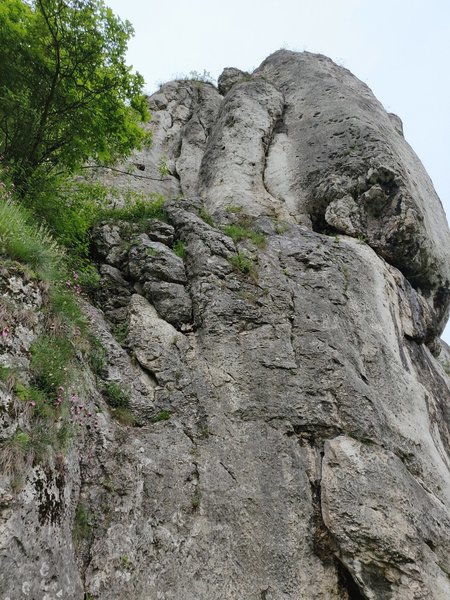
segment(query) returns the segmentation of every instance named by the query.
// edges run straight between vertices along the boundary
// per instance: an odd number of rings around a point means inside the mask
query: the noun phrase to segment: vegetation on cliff
[[[120,20],[99,0],[3,0],[0,10],[0,154],[11,169],[14,182],[22,194],[58,175],[73,173],[89,159],[109,163],[128,154],[147,138],[139,123],[148,118],[147,103],[142,93],[143,77],[137,73],[133,73],[125,61],[127,43],[133,33],[132,24]]]
[[[93,224],[112,211],[106,208],[109,190],[100,184],[73,178],[89,161],[110,165],[151,139],[139,123],[149,118],[146,99],[142,93],[143,79],[124,62],[127,43],[133,33],[130,23],[122,21],[100,0],[6,0],[0,5],[0,256],[2,260],[1,284],[5,286],[0,313],[0,330],[6,347],[26,317],[34,321],[26,324],[34,338],[29,348],[29,367],[26,374],[18,367],[7,362],[0,367],[0,380],[13,397],[9,410],[14,410],[17,417],[14,431],[0,440],[0,464],[13,475],[21,471],[25,463],[65,449],[79,421],[86,420],[88,414],[77,396],[83,365],[97,361],[99,344],[91,335],[80,302],[81,292],[96,281],[96,272],[89,260],[89,232]],[[24,314],[9,287],[16,278],[32,288],[43,303]],[[140,199],[133,196],[128,199],[128,212],[141,212]]]

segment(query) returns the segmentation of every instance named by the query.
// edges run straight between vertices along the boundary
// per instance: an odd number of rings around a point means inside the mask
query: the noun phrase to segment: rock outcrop
[[[20,488],[6,474],[1,483],[0,588],[4,600],[33,599],[237,600],[447,600],[450,596],[450,407],[449,350],[438,341],[448,315],[450,236],[441,204],[424,169],[403,137],[400,119],[385,112],[367,86],[323,56],[279,50],[251,74],[226,68],[218,87],[195,81],[170,82],[150,98],[155,145],[133,157],[124,174],[114,170],[104,178],[118,188],[166,195],[165,218],[137,224],[104,221],[93,233],[93,249],[103,281],[94,307],[86,306],[95,333],[105,350],[106,366],[95,378],[86,365],[83,395],[97,418],[85,424],[67,456],[44,465],[28,464]],[[4,270],[0,290],[11,305],[28,307],[28,321],[2,340],[1,363],[27,366],[27,348],[41,327],[42,293],[19,274]],[[126,390],[134,420],[120,422],[105,401],[104,386],[112,382]],[[2,384],[3,428],[14,428],[13,392]],[[80,535],[80,506],[85,526]]]

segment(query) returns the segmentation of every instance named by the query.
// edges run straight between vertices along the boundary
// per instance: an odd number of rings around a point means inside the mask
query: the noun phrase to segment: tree
[[[14,182],[23,193],[29,186],[31,181],[45,180],[60,172],[72,173],[89,159],[106,164],[128,155],[132,149],[141,145],[147,136],[138,124],[149,117],[146,100],[142,94],[143,78],[126,65],[124,56],[133,30],[129,22],[121,20],[100,0],[2,0],[0,4],[0,153],[12,172]]]

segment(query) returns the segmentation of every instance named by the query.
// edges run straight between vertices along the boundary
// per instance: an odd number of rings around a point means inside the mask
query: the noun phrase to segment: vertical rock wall
[[[57,520],[39,522],[41,499],[33,487],[39,467],[30,467],[24,487],[14,493],[4,480],[1,587],[4,599],[39,598],[170,600],[246,599],[251,600],[445,600],[450,597],[450,400],[447,355],[438,338],[447,317],[449,281],[449,234],[440,202],[425,171],[403,137],[399,119],[387,114],[363,83],[325,57],[281,51],[269,57],[252,75],[226,68],[218,88],[199,82],[170,82],[150,98],[155,146],[133,157],[126,174],[111,171],[106,180],[120,188],[166,194],[167,223],[154,219],[141,228],[125,222],[102,223],[93,234],[93,248],[103,280],[96,307],[87,307],[95,333],[107,351],[107,367],[95,381],[87,371],[86,397],[97,409],[98,427],[87,430],[57,469],[64,474]],[[120,424],[100,393],[111,380],[129,391],[133,423]],[[70,534],[80,503],[89,514],[87,532],[74,546]],[[3,362],[12,348],[3,347]],[[61,568],[61,547],[67,555]]]

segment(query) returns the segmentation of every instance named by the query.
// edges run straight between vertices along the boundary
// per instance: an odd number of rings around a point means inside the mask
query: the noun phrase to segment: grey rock
[[[126,257],[127,251],[127,244],[121,236],[120,224],[104,223],[94,228],[92,232],[92,241],[98,256],[108,264],[115,267],[120,267]]]
[[[143,287],[144,294],[155,307],[159,315],[166,321],[177,327],[190,322],[192,318],[192,305],[191,300],[183,285],[179,284],[162,281],[147,281]]]
[[[249,73],[240,70],[233,67],[228,67],[222,72],[218,79],[218,87],[219,93],[223,96],[227,94],[234,85],[243,81],[248,81],[251,77]]]
[[[162,243],[169,246],[173,243],[174,239],[174,228],[170,224],[154,219],[150,219],[148,222],[146,232],[150,240]]]
[[[6,471],[1,476],[0,565],[2,593],[13,600],[30,597],[94,599],[273,600],[426,600],[447,600],[450,596],[450,377],[450,349],[438,340],[448,307],[448,228],[430,180],[398,130],[398,121],[386,113],[365,85],[323,56],[277,51],[246,81],[234,82],[224,98],[209,84],[170,82],[149,100],[154,116],[155,148],[132,159],[149,173],[163,156],[175,173],[168,182],[145,182],[147,191],[189,192],[190,198],[165,202],[170,226],[155,224],[144,234],[125,224],[100,228],[97,242],[102,282],[97,309],[85,307],[95,333],[106,349],[107,363],[99,381],[83,362],[83,393],[96,409],[96,427],[83,428],[63,464],[64,479],[55,490],[58,466],[50,463],[45,480],[40,466],[24,463],[24,485],[19,494]],[[45,294],[38,300],[36,286],[17,273],[12,291],[0,276],[1,294],[35,314],[30,332],[37,335]],[[8,382],[0,382],[1,435],[27,425],[27,414]],[[129,389],[133,426],[119,421],[105,402],[101,389],[110,381]],[[58,506],[58,522],[41,524],[38,515],[45,500],[34,493],[37,476]],[[92,526],[84,543],[73,548],[71,531],[80,503],[92,516]],[[4,345],[1,363],[28,366],[26,346]],[[183,260],[168,247],[174,238],[183,240],[186,254]],[[266,244],[260,249],[247,238],[252,231],[264,232]],[[241,239],[223,226],[245,224]],[[131,245],[125,257],[114,254],[123,243]]]
[[[131,277],[143,283],[148,279],[153,279],[158,278],[164,281],[182,284],[186,282],[186,276],[183,261],[163,244],[159,242],[152,242],[146,234],[142,234],[137,238],[136,243],[129,252],[128,261],[128,270]]]

